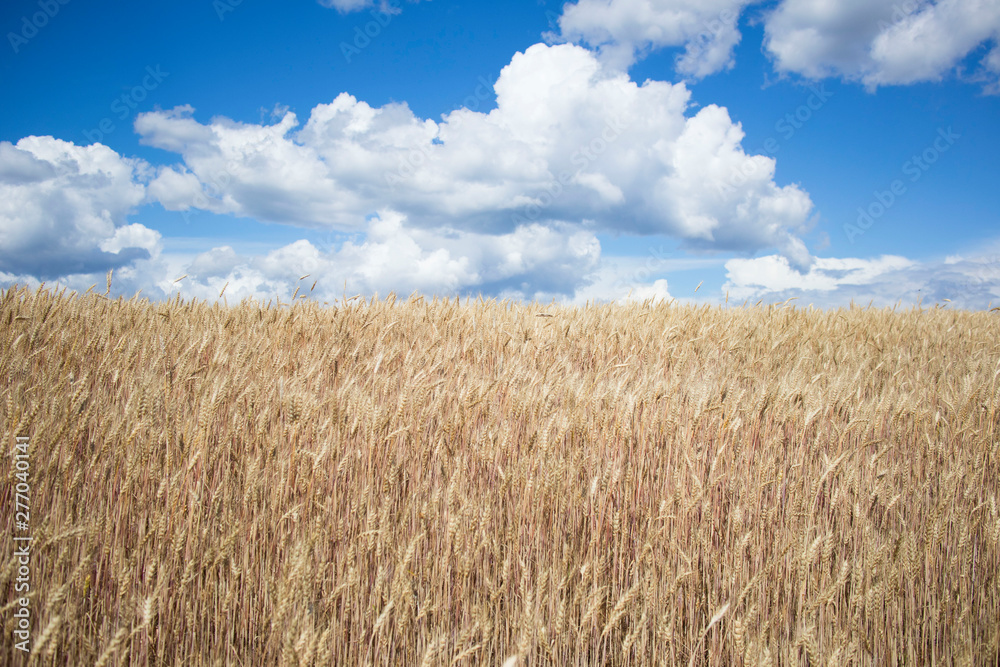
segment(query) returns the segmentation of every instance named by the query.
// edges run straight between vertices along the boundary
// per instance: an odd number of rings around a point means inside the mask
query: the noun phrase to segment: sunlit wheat
[[[642,304],[572,308],[480,300],[352,298],[326,308],[301,298],[292,305],[160,303],[12,288],[0,294],[3,440],[31,436],[34,626],[39,664],[295,665],[994,664],[1000,650],[1000,315],[938,309],[822,311],[788,305],[732,308]],[[12,523],[0,538],[0,588],[13,598]],[[9,508],[14,467],[7,465],[3,490]]]

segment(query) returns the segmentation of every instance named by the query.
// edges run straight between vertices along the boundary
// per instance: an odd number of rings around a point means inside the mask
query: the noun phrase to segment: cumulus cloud
[[[296,142],[286,136],[297,123],[295,114],[287,113],[278,124],[270,125],[242,124],[218,117],[209,125],[201,125],[192,118],[193,109],[185,105],[172,110],[140,115],[134,124],[144,143],[182,154],[185,165],[162,169],[149,185],[149,193],[169,210],[186,210],[193,207],[218,213],[225,213],[307,227],[327,225],[345,227],[358,224],[357,214],[365,209],[364,200],[347,185],[338,182],[312,148]],[[350,172],[347,164],[342,171]]]
[[[648,257],[603,257],[599,240],[594,233],[567,225],[549,227],[531,223],[499,235],[447,229],[431,230],[410,226],[403,215],[387,209],[368,221],[364,234],[350,240],[336,237],[297,241],[265,251],[238,251],[229,245],[219,245],[200,252],[192,251],[190,238],[178,244],[167,238],[163,252],[115,270],[111,293],[128,297],[137,292],[154,299],[176,296],[214,301],[223,293],[230,304],[249,297],[263,302],[277,298],[289,303],[296,290],[317,301],[335,302],[346,294],[403,294],[471,295],[583,305],[587,301],[671,300],[664,276],[669,271],[721,265],[722,259],[675,258],[661,248]],[[47,282],[50,286],[83,292],[96,283],[103,289],[105,272],[68,274]],[[20,284],[36,288],[40,281],[32,275],[0,271],[0,285]],[[126,242],[143,231],[127,225],[108,246]]]
[[[797,267],[807,267],[810,259],[797,235],[808,228],[812,202],[798,186],[774,183],[774,159],[744,153],[742,131],[724,108],[708,106],[691,115],[690,93],[684,84],[648,81],[640,85],[578,45],[537,45],[513,57],[495,84],[496,108],[488,112],[459,108],[436,121],[417,117],[404,103],[374,107],[346,93],[312,109],[305,123],[286,110],[271,124],[239,123],[222,117],[199,123],[189,105],[140,115],[134,125],[143,143],[179,154],[180,162],[155,168],[98,144],[84,147],[50,138],[27,137],[15,145],[0,142],[0,278],[7,282],[39,277],[81,290],[114,268],[118,290],[173,292],[175,277],[188,272],[190,289],[206,299],[230,281],[229,296],[291,293],[300,274],[325,275],[324,283],[366,292],[413,291],[541,297],[618,299],[628,293],[650,298],[669,298],[664,275],[628,279],[601,264],[597,233],[673,236],[683,246],[713,251],[778,249]],[[318,247],[306,239],[260,256],[243,256],[227,245],[182,262],[175,251],[163,256],[161,234],[127,218],[139,206],[152,200],[173,211],[197,209],[327,232],[358,232],[364,239]]]
[[[551,35],[550,39],[584,43],[597,50],[603,61],[613,67],[624,69],[652,50],[667,47],[684,47],[684,53],[678,56],[675,66],[679,74],[696,79],[733,67],[733,51],[741,38],[737,25],[742,9],[757,0],[580,0],[565,5],[558,21],[560,30],[558,35]]]
[[[221,245],[192,256],[188,250],[165,252],[158,262],[146,262],[146,294],[168,297],[179,292],[188,298],[215,300],[223,289],[230,304],[248,296],[264,302],[276,296],[288,303],[296,289],[314,300],[334,302],[346,294],[409,294],[415,290],[423,294],[468,295],[581,305],[587,302],[672,301],[666,277],[674,271],[715,271],[723,266],[723,258],[677,256],[671,245],[650,246],[645,256],[605,256],[595,234],[569,225],[548,227],[532,223],[503,234],[488,234],[449,229],[431,230],[410,226],[403,215],[387,209],[369,221],[366,234],[347,239],[338,235],[302,240],[263,252],[238,253],[232,246]],[[133,292],[138,284],[125,282]]]
[[[330,8],[334,8],[340,13],[345,14],[358,11],[372,7],[378,6],[381,11],[392,14],[400,12],[398,0],[380,0],[377,2],[374,0],[318,0],[320,5]]]
[[[319,0],[319,4],[325,7],[333,8],[342,13],[348,13],[353,11],[357,11],[374,4],[371,0]]]
[[[600,244],[595,235],[579,229],[546,227],[536,224],[521,226],[508,233],[493,235],[460,230],[428,230],[409,226],[404,216],[388,209],[370,221],[364,241],[347,241],[336,247],[300,240],[262,255],[241,255],[228,246],[213,248],[172,269],[189,275],[182,285],[176,285],[167,273],[155,282],[166,295],[179,288],[187,295],[214,300],[225,284],[228,298],[290,298],[302,274],[319,283],[313,296],[326,300],[341,297],[343,289],[364,294],[419,291],[430,294],[482,293],[488,295],[511,293],[529,299],[544,293],[571,297],[579,287],[585,286],[600,260]]]
[[[768,17],[765,24],[765,42],[778,70],[797,73],[812,78],[835,76],[861,81],[869,87],[939,80],[956,70],[967,56],[984,44],[992,44],[994,50],[979,63],[977,77],[986,79],[987,88],[995,87],[999,74],[994,55],[1000,32],[1000,2],[993,0],[869,0],[863,2],[830,3],[826,0],[783,0]]]
[[[654,303],[675,300],[669,290],[667,278],[648,277],[648,271],[645,276],[641,270],[637,271],[633,258],[605,258],[599,267],[590,275],[588,284],[579,287],[571,297],[556,299],[565,303],[575,305],[583,305],[587,303],[610,302],[618,303],[641,302],[651,299]]]
[[[772,56],[777,70],[817,79],[833,76],[861,82],[871,89],[886,85],[900,85],[939,80],[957,71],[968,79],[982,81],[986,92],[1000,93],[1000,3],[995,0],[852,0],[844,3],[825,0],[781,0],[763,15],[766,51]],[[738,25],[740,15],[756,2],[752,0],[580,0],[564,5],[557,34],[549,36],[551,40],[583,43],[596,50],[607,64],[624,69],[651,51],[663,48],[685,48],[676,60],[676,72],[683,77],[699,79],[734,66],[733,51],[741,38]],[[985,46],[984,54],[970,71],[963,71],[965,59]]]
[[[141,181],[149,167],[141,161],[121,157],[110,148],[99,144],[84,147],[49,137],[22,138],[18,143],[0,142],[0,272],[13,276],[28,275],[44,279],[71,274],[101,272],[128,265],[158,252],[160,240],[159,232],[127,221],[127,215],[145,200],[145,189]]]
[[[775,159],[763,156],[747,156],[739,147],[744,135],[738,125],[734,125],[725,109],[710,104],[688,121],[676,143],[673,172],[663,176],[657,190],[660,206],[669,211],[682,227],[674,233],[696,246],[721,248],[735,250],[750,248],[778,247],[796,270],[808,269],[811,257],[796,233],[805,229],[812,203],[808,195],[795,185],[779,187],[774,182]]]
[[[589,51],[579,46],[538,44],[514,56],[495,84],[497,107],[488,113],[462,108],[443,116],[440,121],[419,118],[403,103],[374,107],[346,93],[314,108],[303,126],[292,112],[273,125],[244,124],[217,117],[205,125],[195,120],[190,106],[139,115],[135,125],[144,143],[182,154],[184,164],[161,170],[149,186],[149,193],[172,211],[194,208],[317,229],[360,230],[366,215],[383,208],[401,212],[412,228],[435,229],[447,228],[473,233],[506,234],[522,227],[573,225],[592,231],[669,235],[698,248],[752,252],[773,247],[788,255],[798,267],[809,263],[798,235],[808,227],[812,204],[807,194],[795,185],[777,186],[772,158],[745,154],[741,144],[743,132],[723,108],[708,106],[689,117],[690,93],[685,85],[650,80],[639,86],[624,73],[604,65]]]
[[[891,306],[899,302],[906,306],[922,301],[926,306],[949,300],[954,307],[981,309],[1000,303],[1000,255],[952,256],[943,261],[915,261],[903,257],[886,255],[873,259],[851,258],[816,258],[810,270],[804,275],[794,271],[783,257],[773,255],[751,259],[733,259],[726,262],[727,282],[723,287],[733,300],[742,300],[774,302],[796,297],[804,304],[812,303],[820,307],[843,307],[853,301],[863,306],[871,302],[877,307]]]

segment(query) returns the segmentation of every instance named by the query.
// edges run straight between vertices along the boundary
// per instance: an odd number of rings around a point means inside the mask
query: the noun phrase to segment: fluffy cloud
[[[347,13],[360,10],[375,4],[370,0],[319,0],[319,3],[323,6],[336,9],[342,13]]]
[[[775,185],[773,159],[744,153],[742,131],[721,107],[708,106],[689,116],[690,94],[684,84],[648,81],[640,86],[578,45],[538,45],[514,56],[495,84],[497,107],[487,114],[463,107],[435,121],[416,117],[404,103],[373,107],[345,93],[313,109],[304,125],[287,110],[272,125],[239,123],[221,117],[202,124],[188,106],[139,115],[135,125],[143,143],[180,154],[182,162],[154,169],[140,160],[126,159],[101,144],[84,147],[50,138],[28,137],[15,145],[0,143],[0,279],[7,283],[41,277],[81,291],[113,267],[118,293],[141,290],[171,294],[175,277],[188,272],[187,289],[207,299],[229,281],[228,296],[290,294],[302,273],[324,276],[323,284],[368,293],[419,290],[430,293],[476,292],[531,298],[621,298],[630,291],[643,298],[670,298],[663,275],[631,277],[601,263],[597,233],[667,235],[692,248],[749,252],[777,248],[796,266],[806,267],[810,259],[797,235],[807,227],[812,201],[799,187]],[[301,241],[263,255],[247,257],[226,246],[182,261],[175,251],[163,255],[160,233],[127,220],[133,209],[152,200],[171,210],[199,209],[328,232],[361,232],[364,236],[336,247]]]
[[[810,271],[803,275],[794,271],[783,257],[768,256],[751,259],[734,259],[726,262],[727,281],[723,288],[728,291],[732,300],[742,300],[774,302],[796,297],[804,304],[812,303],[820,307],[843,307],[852,301],[864,305],[871,302],[878,307],[890,306],[901,301],[904,306],[922,301],[926,306],[950,300],[953,306],[972,309],[982,309],[1000,303],[1000,255],[952,256],[943,261],[919,262],[896,256],[883,256],[876,259],[844,258],[816,258]]]
[[[334,302],[346,294],[402,294],[473,295],[545,302],[552,300],[581,305],[587,301],[671,300],[664,276],[668,271],[721,266],[722,259],[675,258],[661,246],[647,257],[602,257],[600,242],[593,233],[566,225],[549,227],[532,223],[498,235],[455,230],[433,230],[411,227],[403,215],[387,210],[369,220],[362,238],[347,240],[333,235],[295,242],[265,251],[239,252],[228,244],[193,253],[188,239],[178,243],[166,238],[164,252],[115,270],[111,294],[129,296],[139,291],[154,299],[176,295],[213,301],[223,292],[230,304],[247,297],[265,302],[276,297],[288,303],[297,289],[314,300]],[[104,272],[70,274],[48,282],[57,289],[67,288],[81,293],[96,282],[103,290]],[[39,285],[36,277],[0,272],[0,284]],[[118,243],[144,232],[126,225],[118,235]]]
[[[732,123],[725,109],[710,104],[688,121],[675,146],[674,170],[661,178],[657,188],[658,204],[682,225],[673,233],[696,246],[734,250],[749,248],[778,247],[795,269],[806,270],[812,258],[795,232],[803,230],[813,204],[807,194],[794,185],[778,187],[774,182],[775,159],[762,156],[748,156],[741,151],[742,130]]]
[[[560,34],[550,38],[585,43],[598,50],[603,60],[611,66],[624,69],[651,50],[667,47],[685,47],[685,52],[676,59],[677,73],[697,79],[733,66],[733,50],[742,38],[736,24],[743,8],[757,0],[580,0],[573,4],[567,3],[559,20]]]
[[[145,200],[145,188],[140,182],[148,168],[142,161],[123,158],[108,147],[98,144],[84,147],[49,137],[22,138],[16,145],[0,141],[0,272],[13,276],[30,275],[44,279],[71,274],[101,272],[128,265],[158,252],[160,238],[158,233],[139,224],[128,224],[127,215]]]
[[[229,213],[261,220],[310,227],[331,225],[345,228],[358,224],[358,216],[371,203],[335,178],[314,150],[285,137],[297,123],[294,113],[287,113],[279,123],[267,126],[236,123],[219,117],[209,126],[198,124],[191,116],[193,109],[184,106],[170,111],[149,113],[138,116],[135,126],[145,143],[182,154],[185,165],[162,169],[149,186],[149,193],[169,210],[186,210],[193,207],[218,213]],[[344,164],[344,172],[349,172],[349,165]]]
[[[816,79],[832,76],[863,82],[868,88],[938,80],[961,69],[964,59],[984,45],[991,48],[971,72],[959,72],[972,80],[982,81],[987,92],[1000,93],[1000,2],[993,0],[853,0],[839,3],[828,0],[782,0],[764,15],[765,49],[772,55],[777,71],[795,73]],[[733,48],[740,42],[739,14],[757,2],[753,0],[579,0],[565,5],[559,20],[560,33],[550,39],[584,43],[596,49],[607,63],[624,69],[651,50],[669,47],[684,47],[684,52],[677,57],[676,68],[679,75],[697,79],[733,66]]]
[[[775,185],[773,159],[745,154],[741,145],[743,134],[724,109],[709,105],[689,118],[690,94],[685,85],[650,80],[639,86],[620,71],[604,66],[592,53],[578,46],[538,44],[514,56],[495,84],[497,107],[488,114],[461,108],[436,121],[416,117],[404,103],[373,107],[345,93],[314,108],[303,127],[291,112],[274,125],[243,124],[217,117],[207,124],[197,122],[189,106],[139,115],[135,126],[144,143],[182,154],[184,164],[162,170],[149,186],[149,193],[172,211],[194,208],[317,229],[361,230],[366,215],[385,207],[403,213],[411,227],[502,234],[533,226],[575,225],[591,231],[669,235],[700,248],[748,251],[777,248],[800,267],[809,264],[798,234],[807,228],[812,204],[807,194],[794,185]]]
[[[176,285],[168,274],[156,281],[165,295],[179,288],[187,295],[214,300],[227,282],[226,296],[234,299],[251,297],[267,299],[276,295],[287,300],[304,274],[319,282],[314,296],[331,300],[342,295],[343,289],[364,294],[419,291],[430,294],[484,293],[489,295],[514,294],[530,299],[542,293],[572,296],[579,287],[585,286],[600,260],[600,244],[592,233],[567,228],[555,229],[534,224],[519,227],[509,233],[493,235],[457,230],[432,231],[408,226],[404,216],[392,211],[384,211],[370,222],[364,242],[347,241],[338,247],[324,247],[303,239],[260,256],[242,256],[227,246],[212,249],[173,269],[189,275],[182,285]]]
[[[397,14],[401,11],[398,0],[356,0],[319,0],[319,4],[325,7],[333,8],[342,14],[345,14],[373,7],[378,6],[379,11],[389,14]],[[420,0],[410,0],[408,1],[415,2]]]
[[[1000,3],[995,0],[871,0],[864,2],[831,3],[826,0],[784,0],[766,20],[766,46],[772,55],[779,70],[798,73],[813,78],[836,76],[861,81],[869,87],[939,80],[956,69],[967,56],[981,45],[993,41],[995,50],[1000,31]],[[991,53],[979,64],[990,86],[996,84],[998,69]]]
[[[664,278],[648,278],[642,280],[633,266],[632,258],[607,258],[601,262],[600,267],[591,274],[588,284],[579,287],[571,297],[556,300],[575,305],[583,305],[589,302],[614,302],[618,303],[639,302],[651,299],[655,302],[669,301],[674,299],[669,290],[668,280]],[[543,302],[548,299],[538,299]]]

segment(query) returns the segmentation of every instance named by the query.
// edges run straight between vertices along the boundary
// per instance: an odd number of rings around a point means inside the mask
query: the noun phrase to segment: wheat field
[[[644,303],[579,307],[458,299],[347,299],[325,307],[305,298],[286,304],[129,300],[14,287],[0,294],[2,440],[10,452],[18,435],[31,438],[31,657],[12,650],[14,465],[4,463],[1,589],[5,594],[3,663],[53,665],[866,665],[995,664],[1000,654],[1000,313],[931,308],[818,310],[787,305],[731,308]]]

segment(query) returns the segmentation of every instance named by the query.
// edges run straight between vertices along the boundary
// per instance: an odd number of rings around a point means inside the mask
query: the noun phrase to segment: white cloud
[[[652,284],[646,285],[639,285],[633,292],[632,290],[627,298],[638,301],[642,301],[651,300],[655,302],[669,301],[673,299],[668,290],[668,281],[665,279],[657,279]]]
[[[814,79],[837,77],[861,82],[870,88],[939,80],[956,72],[968,79],[983,82],[986,93],[1000,93],[1000,0],[781,0],[764,15],[765,49],[772,55],[777,71],[795,73]],[[733,48],[740,42],[739,16],[757,0],[580,0],[564,5],[557,35],[549,35],[550,39],[588,44],[609,65],[624,69],[654,49],[684,47],[676,62],[677,74],[696,79],[733,67]],[[963,61],[983,45],[991,49],[974,66],[974,71],[963,71]]]
[[[623,268],[628,262],[623,262],[620,257],[602,262],[602,266],[591,275],[590,284],[580,287],[571,298],[564,298],[559,300],[574,305],[582,305],[588,302],[613,302],[618,303],[641,302],[651,298],[654,302],[669,301],[674,298],[669,291],[668,280],[664,278],[657,278],[645,281],[638,280],[633,273]]]
[[[172,110],[139,115],[135,125],[144,143],[182,154],[185,161],[184,167],[162,169],[149,186],[150,195],[158,198],[165,207],[172,210],[200,209],[302,226],[349,226],[357,224],[357,214],[366,207],[358,194],[336,180],[312,149],[285,137],[297,123],[294,113],[287,113],[278,124],[270,125],[242,124],[218,117],[209,125],[200,125],[191,116],[193,108],[181,107]],[[349,164],[343,164],[344,171],[349,173]]]
[[[579,0],[565,5],[559,21],[560,34],[550,38],[587,44],[598,51],[603,61],[613,67],[624,69],[651,50],[667,47],[685,47],[684,53],[677,58],[676,67],[680,74],[697,79],[733,66],[733,50],[741,38],[737,25],[739,16],[744,7],[758,0]]]
[[[793,72],[812,78],[835,76],[861,81],[869,87],[939,80],[956,70],[965,58],[984,43],[996,42],[1000,34],[1000,2],[993,0],[862,0],[832,3],[827,0],[783,0],[767,18],[765,43],[779,71]],[[981,63],[978,77],[987,79],[987,88],[995,85],[1000,71],[991,52]]]
[[[155,283],[157,292],[166,297],[179,291],[187,298],[215,300],[227,282],[225,294],[230,304],[248,296],[265,302],[278,296],[286,303],[297,288],[314,300],[334,302],[344,294],[409,294],[415,290],[425,294],[483,296],[582,305],[587,302],[670,300],[667,277],[671,272],[699,270],[709,277],[723,267],[724,258],[677,256],[672,246],[649,247],[646,256],[604,256],[596,235],[570,226],[546,227],[534,224],[496,235],[454,230],[430,230],[411,227],[403,216],[390,210],[370,220],[364,240],[339,238],[302,240],[272,250],[239,252],[224,244],[194,255],[184,242],[183,249],[166,251],[160,264],[148,263],[147,288]],[[173,280],[186,273],[188,277],[178,283]]]
[[[158,170],[158,176],[151,181],[147,189],[148,196],[159,203],[168,210],[177,211],[185,211],[191,208],[193,202],[197,200],[201,202],[204,209],[211,209],[211,200],[203,194],[203,188],[197,176],[186,170],[170,167],[165,167]]]
[[[990,85],[990,92],[996,94],[1000,88],[1000,62],[1000,41],[993,47],[988,55],[984,60],[984,65],[986,69],[992,76],[993,81]]]
[[[906,258],[894,256],[884,256],[876,260],[868,260],[853,258],[817,258],[809,273],[801,274],[795,271],[784,257],[773,255],[752,259],[731,259],[726,264],[728,282],[726,287],[734,299],[750,298],[761,293],[776,292],[797,289],[808,291],[831,292],[844,285],[857,285],[868,284],[874,279],[890,271],[911,267],[915,264]]]
[[[199,254],[186,268],[185,273],[191,275],[194,280],[203,280],[209,278],[229,275],[245,260],[239,256],[231,246],[220,246]]]
[[[670,235],[702,249],[753,251],[776,247],[804,266],[809,260],[796,236],[807,227],[812,203],[798,185],[776,186],[773,159],[745,154],[740,143],[744,135],[725,110],[711,105],[689,118],[690,93],[685,85],[654,81],[638,85],[622,72],[603,66],[592,53],[578,46],[538,44],[514,56],[495,84],[497,107],[488,114],[460,108],[437,121],[416,117],[405,103],[373,107],[345,93],[313,109],[304,127],[291,112],[274,125],[241,124],[219,117],[204,125],[196,121],[189,106],[139,115],[135,126],[144,143],[182,154],[184,165],[162,170],[149,186],[150,194],[172,210],[194,208],[317,229],[360,230],[366,215],[384,208],[402,212],[412,228],[448,228],[475,233],[506,234],[518,227],[576,225],[591,231]]]
[[[0,141],[0,271],[12,275],[31,275],[44,279],[78,273],[104,272],[154,255],[159,249],[159,233],[138,224],[127,224],[127,215],[144,201],[145,189],[141,182],[149,168],[144,162],[121,157],[108,147],[98,144],[84,147],[49,137],[22,138],[16,145]]]
[[[314,297],[329,300],[342,296],[343,290],[368,294],[409,293],[415,290],[429,294],[454,294],[482,292],[486,294],[516,293],[528,300],[542,293],[572,296],[579,287],[584,286],[600,262],[600,244],[592,233],[566,227],[552,228],[534,224],[519,227],[508,233],[495,235],[457,230],[432,231],[408,226],[405,217],[388,209],[370,221],[364,242],[345,241],[340,247],[323,247],[303,239],[261,255],[242,256],[227,246],[216,247],[151,278],[166,295],[179,288],[188,296],[214,300],[227,282],[226,295],[230,300],[251,297],[265,300],[276,295],[289,300],[303,274],[318,282]],[[173,283],[174,273],[189,275],[181,284]]]
[[[388,14],[397,14],[401,11],[398,0],[357,0],[318,0],[320,5],[326,7],[335,9],[342,14],[350,13],[377,6],[381,12]],[[420,0],[409,0],[415,2]]]
[[[657,191],[659,199],[658,205],[670,212],[682,227],[674,233],[700,246],[730,249],[778,247],[797,269],[807,269],[811,259],[802,242],[795,234],[806,229],[812,203],[808,195],[795,185],[778,187],[774,182],[775,159],[763,156],[747,156],[739,147],[744,135],[739,126],[733,124],[725,108],[709,105],[689,120],[676,143],[672,171],[661,178]]]
[[[160,248],[161,234],[138,223],[124,225],[116,228],[113,235],[100,241],[99,247],[103,252],[118,254],[127,249],[139,249],[146,250],[151,257],[158,253]]]
[[[342,13],[346,13],[359,10],[373,5],[372,0],[319,0],[319,4],[323,6],[336,9]]]
[[[812,268],[805,274],[796,273],[784,258],[774,255],[752,259],[734,259],[726,262],[727,281],[723,288],[728,291],[732,301],[781,301],[793,297],[799,298],[801,305],[812,303],[820,307],[843,307],[853,301],[864,306],[871,301],[877,307],[890,306],[900,301],[905,306],[922,301],[926,306],[950,300],[953,307],[980,309],[1000,303],[1000,255],[950,256],[942,260],[920,262],[897,256],[882,256],[876,259],[846,258],[815,258]]]

